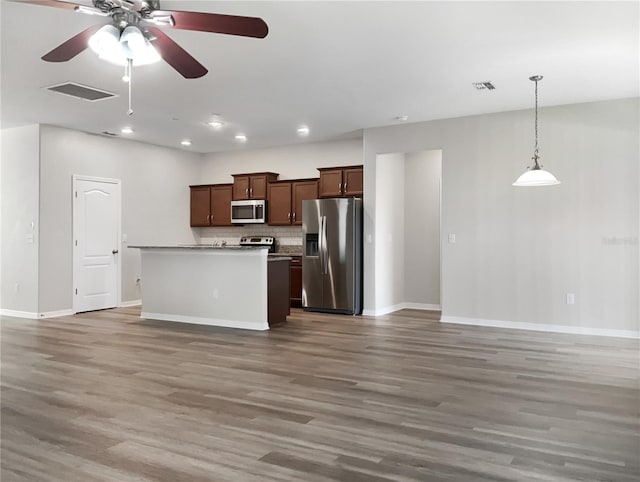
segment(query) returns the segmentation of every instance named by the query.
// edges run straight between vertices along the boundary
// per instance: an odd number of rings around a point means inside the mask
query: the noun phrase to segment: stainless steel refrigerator
[[[362,310],[362,200],[357,198],[332,198],[328,199],[306,200],[302,204],[303,253],[302,262],[302,305],[305,310],[352,314],[360,314]]]

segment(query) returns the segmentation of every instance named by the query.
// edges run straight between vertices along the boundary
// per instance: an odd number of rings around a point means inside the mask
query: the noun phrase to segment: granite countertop
[[[270,256],[302,256],[302,245],[278,245],[275,253],[269,253]]]
[[[166,249],[202,249],[225,250],[246,250],[267,249],[266,247],[246,246],[230,245],[220,246],[204,244],[195,244],[191,245],[185,244],[178,245],[131,245],[127,247],[132,248],[143,248]]]

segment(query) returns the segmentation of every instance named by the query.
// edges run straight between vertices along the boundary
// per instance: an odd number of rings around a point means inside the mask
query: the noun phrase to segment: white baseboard
[[[404,309],[411,309],[431,311],[440,311],[440,305],[430,304],[424,304],[416,303],[404,302],[398,304],[377,309],[373,310],[363,310],[363,316],[380,316]]]
[[[38,318],[44,319],[47,318],[52,318],[56,317],[72,315],[75,314],[75,311],[67,309],[68,310],[62,310],[47,312],[43,312],[38,314]]]
[[[519,322],[499,320],[478,319],[465,317],[443,316],[440,321],[444,323],[458,324],[489,327],[514,329],[571,334],[589,335],[598,336],[626,338],[636,339],[640,338],[640,332],[631,330],[619,330],[584,327],[565,325]]]
[[[252,330],[258,330],[262,331],[269,330],[269,326],[267,322],[248,322],[199,317],[170,314],[143,312],[140,314],[140,318],[185,323],[224,327],[245,329]]]
[[[437,304],[414,303],[410,302],[402,303],[404,309],[412,309],[430,311],[441,311],[441,305]]]
[[[138,306],[142,304],[141,298],[136,300],[124,301],[120,303],[120,307],[124,308],[125,307],[129,307]]]
[[[38,314],[34,312],[29,312],[21,311],[6,309],[0,309],[0,315],[5,316],[21,318],[34,319],[38,319]]]
[[[380,316],[394,312],[399,310],[403,308],[402,304],[393,305],[373,310],[363,310],[363,316]]]
[[[66,316],[75,314],[74,310],[63,310],[37,313],[20,311],[1,309],[0,314],[5,316],[9,316],[21,318],[36,319],[43,319],[57,317],[62,316]]]

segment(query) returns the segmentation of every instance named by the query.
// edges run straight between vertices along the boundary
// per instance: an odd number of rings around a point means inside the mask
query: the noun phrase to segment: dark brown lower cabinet
[[[290,263],[288,259],[275,257],[268,260],[268,325],[272,325],[285,322],[287,317],[290,313],[290,302],[289,298],[290,288]]]
[[[290,265],[290,289],[291,287],[290,301],[291,307],[302,307],[302,256],[293,256]]]

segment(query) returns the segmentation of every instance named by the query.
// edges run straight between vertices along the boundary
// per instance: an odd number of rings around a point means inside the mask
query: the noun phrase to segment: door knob
[[[119,251],[117,249],[113,249],[115,250],[112,250],[112,254],[117,254]]]

